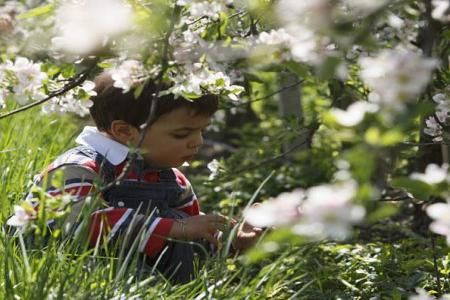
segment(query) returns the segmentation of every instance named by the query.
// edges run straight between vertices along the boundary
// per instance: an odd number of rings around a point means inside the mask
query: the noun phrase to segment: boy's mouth
[[[194,155],[188,155],[190,156],[185,156],[181,158],[185,161],[190,161],[196,156]]]

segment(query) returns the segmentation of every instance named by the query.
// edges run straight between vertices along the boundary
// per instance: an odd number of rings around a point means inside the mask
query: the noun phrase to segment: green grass
[[[311,244],[302,244],[293,239],[283,239],[275,253],[266,253],[260,250],[264,242],[248,255],[234,256],[219,256],[206,262],[195,280],[185,285],[172,285],[157,274],[138,281],[134,273],[137,256],[130,261],[80,246],[79,242],[66,238],[51,238],[45,247],[31,248],[22,244],[19,238],[10,238],[3,227],[0,234],[0,299],[269,299],[370,299],[405,299],[414,292],[414,288],[418,286],[437,291],[437,280],[433,262],[433,252],[427,241],[408,239],[392,243],[367,243],[337,244],[333,243]],[[21,200],[34,175],[59,154],[73,145],[73,139],[86,121],[68,117],[47,117],[34,110],[0,121],[0,164],[1,168],[0,187],[0,204],[2,225],[11,213],[13,204]],[[438,243],[435,252],[441,277],[440,284],[443,292],[449,289],[450,258],[444,243]],[[244,191],[251,194],[255,191]]]

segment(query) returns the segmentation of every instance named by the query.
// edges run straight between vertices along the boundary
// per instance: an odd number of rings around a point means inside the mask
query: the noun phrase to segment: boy
[[[100,180],[104,186],[110,183],[109,187],[102,192],[104,207],[93,212],[89,224],[89,241],[91,246],[104,242],[123,241],[125,232],[130,232],[133,239],[142,237],[138,233],[144,231],[143,239],[139,246],[139,251],[145,255],[145,265],[150,267],[156,264],[158,270],[175,282],[187,282],[193,278],[194,271],[193,266],[196,249],[195,243],[188,243],[179,241],[193,241],[200,242],[205,240],[214,246],[218,245],[217,235],[229,222],[226,218],[218,214],[201,214],[198,201],[189,182],[177,168],[194,157],[202,144],[202,132],[209,124],[211,115],[217,110],[218,100],[216,96],[206,95],[194,101],[190,101],[170,95],[163,96],[158,99],[154,120],[146,132],[140,145],[139,153],[122,179],[118,180],[130,160],[130,146],[135,147],[139,144],[141,137],[140,127],[148,117],[156,86],[151,83],[147,84],[136,99],[134,89],[127,92],[113,86],[113,79],[107,71],[95,78],[97,96],[92,97],[93,105],[89,111],[97,127],[86,127],[76,140],[79,145],[60,156],[38,177],[37,184],[44,187],[44,182],[50,183],[53,175],[62,171],[64,183],[62,188],[46,185],[46,192],[54,197],[67,192],[73,195],[72,211],[67,221],[70,225],[76,223],[85,200],[94,190],[94,181]],[[244,249],[254,244],[260,234],[260,229],[244,224],[239,230],[233,244],[236,249]]]

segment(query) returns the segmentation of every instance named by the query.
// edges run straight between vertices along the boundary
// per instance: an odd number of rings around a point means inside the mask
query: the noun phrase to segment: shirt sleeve
[[[174,223],[174,219],[150,216],[148,219],[144,219],[144,215],[138,213],[133,209],[109,207],[104,206],[93,211],[90,217],[89,224],[89,244],[93,247],[103,243],[118,242],[123,238],[126,233],[131,233],[134,238],[141,238],[140,234],[144,235],[143,241],[139,246],[139,250],[150,256],[156,256],[164,247],[168,236]],[[64,223],[62,228],[77,226],[80,222],[79,218],[85,203],[86,197],[95,191],[95,182],[99,180],[96,168],[88,165],[74,165],[65,165],[40,175],[40,180],[37,181],[36,185],[44,188],[49,196],[55,196],[66,194],[71,195],[71,210]],[[55,186],[55,182],[59,187]]]
[[[176,175],[178,185],[183,189],[183,191],[180,197],[179,202],[176,208],[192,216],[200,215],[200,205],[192,186],[188,179],[184,175],[182,172],[177,169],[173,169]]]

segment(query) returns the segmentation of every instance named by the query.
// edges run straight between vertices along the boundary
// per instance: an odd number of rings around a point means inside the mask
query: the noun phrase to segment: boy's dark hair
[[[124,94],[123,89],[114,87],[114,82],[109,72],[105,71],[94,78],[96,95],[91,98],[93,105],[90,109],[90,113],[98,129],[105,131],[110,128],[112,121],[117,120],[122,120],[138,128],[146,121],[150,112],[151,105],[156,89],[156,85],[152,82],[147,83],[138,97],[136,99],[134,88]],[[196,114],[201,114],[212,115],[218,108],[218,97],[215,95],[204,95],[199,98],[192,101],[187,100],[181,97],[175,99],[173,94],[169,94],[164,96],[159,97],[153,122],[163,115],[172,111],[182,106],[192,108]],[[163,90],[168,88],[164,85]]]

